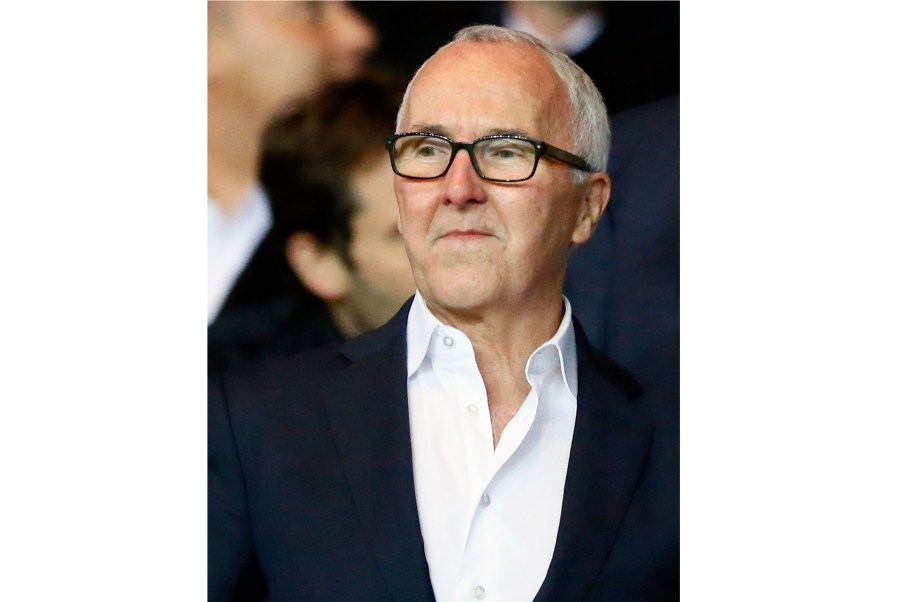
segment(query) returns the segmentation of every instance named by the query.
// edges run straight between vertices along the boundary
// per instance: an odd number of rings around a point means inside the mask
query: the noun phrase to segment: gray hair
[[[606,108],[600,93],[590,77],[565,53],[550,48],[538,38],[530,34],[492,25],[475,25],[464,28],[457,32],[452,41],[442,47],[437,52],[459,42],[507,42],[531,45],[542,52],[565,86],[574,111],[573,126],[573,152],[586,160],[591,171],[600,172],[606,170],[609,152],[611,135]],[[397,117],[397,128],[402,121],[406,112],[412,86],[424,66],[424,63],[415,74],[407,87]],[[575,179],[577,184],[583,183],[587,177],[583,171],[576,171]]]

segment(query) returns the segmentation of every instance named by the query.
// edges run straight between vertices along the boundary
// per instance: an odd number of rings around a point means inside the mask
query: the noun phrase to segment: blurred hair
[[[550,48],[538,38],[530,34],[492,25],[474,25],[459,30],[451,41],[435,53],[459,42],[506,42],[530,45],[542,52],[565,86],[574,111],[573,126],[573,149],[567,149],[584,158],[592,171],[606,171],[611,137],[606,108],[600,92],[586,72],[564,53]],[[401,123],[406,112],[412,85],[427,61],[415,74],[406,89],[397,117],[397,126]],[[579,185],[588,178],[584,172],[575,170],[575,180]]]
[[[313,234],[319,242],[336,250],[349,267],[354,267],[349,251],[352,238],[351,220],[356,210],[357,201],[350,192],[349,178],[352,171],[380,152],[388,162],[385,142],[393,131],[394,119],[402,97],[404,80],[388,73],[378,73],[331,85],[311,103],[297,107],[271,125],[265,137],[261,174],[261,181],[269,196],[273,212],[273,231],[284,243],[294,232],[303,231]]]

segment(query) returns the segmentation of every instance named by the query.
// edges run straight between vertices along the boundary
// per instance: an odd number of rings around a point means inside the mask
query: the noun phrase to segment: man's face
[[[397,228],[398,212],[393,187],[393,172],[385,160],[382,148],[377,153],[350,173],[350,191],[356,201],[357,209],[351,221],[352,235],[350,253],[355,266],[351,273],[351,290],[346,297],[359,323],[369,330],[382,325],[396,313],[404,302],[415,292],[415,286],[401,236]]]
[[[532,179],[516,183],[495,183],[479,178],[466,151],[459,152],[444,177],[433,180],[412,180],[395,175],[394,185],[399,204],[401,228],[416,283],[433,310],[463,312],[495,307],[517,308],[530,304],[558,302],[570,247],[588,239],[599,214],[597,195],[586,192],[595,185],[608,186],[608,180],[589,179],[587,186],[575,186],[573,169],[553,159],[542,158]],[[409,104],[398,131],[430,131],[466,142],[493,133],[518,133],[572,151],[571,126],[572,109],[564,85],[540,52],[522,44],[461,42],[442,51],[429,60],[412,86]]]

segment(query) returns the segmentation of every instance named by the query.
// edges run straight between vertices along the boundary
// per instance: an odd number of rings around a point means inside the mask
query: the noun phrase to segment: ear
[[[327,302],[331,303],[342,300],[349,293],[351,285],[351,274],[349,269],[334,249],[318,241],[310,232],[296,232],[289,237],[286,248],[287,259],[293,271],[298,278],[313,294]]]
[[[577,245],[582,244],[588,240],[595,230],[601,216],[609,201],[611,190],[611,180],[606,172],[591,173],[588,180],[584,185],[581,199],[582,203],[581,212],[572,235],[572,244]]]

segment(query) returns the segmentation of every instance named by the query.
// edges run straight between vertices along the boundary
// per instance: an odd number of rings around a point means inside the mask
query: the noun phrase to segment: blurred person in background
[[[532,1],[513,0],[499,3],[498,22],[507,27],[536,35],[551,47],[565,52],[590,75],[601,90],[610,116],[679,92],[678,2],[666,2]]]
[[[680,181],[679,176],[679,96],[672,96],[619,113],[611,118],[613,141],[610,154],[609,173],[614,183],[610,204],[593,237],[574,252],[567,271],[565,291],[580,319],[591,342],[622,364],[645,386],[677,392],[680,382],[679,261],[680,257],[679,220]]]
[[[293,280],[282,251],[270,242],[272,218],[268,199],[258,180],[263,134],[270,122],[295,101],[307,101],[328,82],[348,78],[358,73],[364,58],[376,47],[377,35],[371,25],[346,2],[208,2],[208,337],[222,341],[243,322],[242,312],[286,294]]]
[[[432,52],[449,39],[458,28],[474,23],[496,24],[533,34],[552,47],[566,53],[590,75],[602,92],[610,115],[678,93],[679,89],[679,2],[520,1],[458,2],[376,2],[358,2],[358,9],[369,18],[384,35],[384,40],[372,60],[401,68],[410,75]]]
[[[405,81],[384,74],[332,85],[313,103],[305,103],[274,123],[265,138],[261,177],[273,209],[273,242],[284,253],[299,286],[294,294],[243,313],[240,331],[226,341],[210,340],[209,369],[215,370],[322,345],[361,334],[385,323],[416,290],[398,226],[398,213],[393,186],[393,175],[383,144],[393,132],[394,121],[405,87]]]

